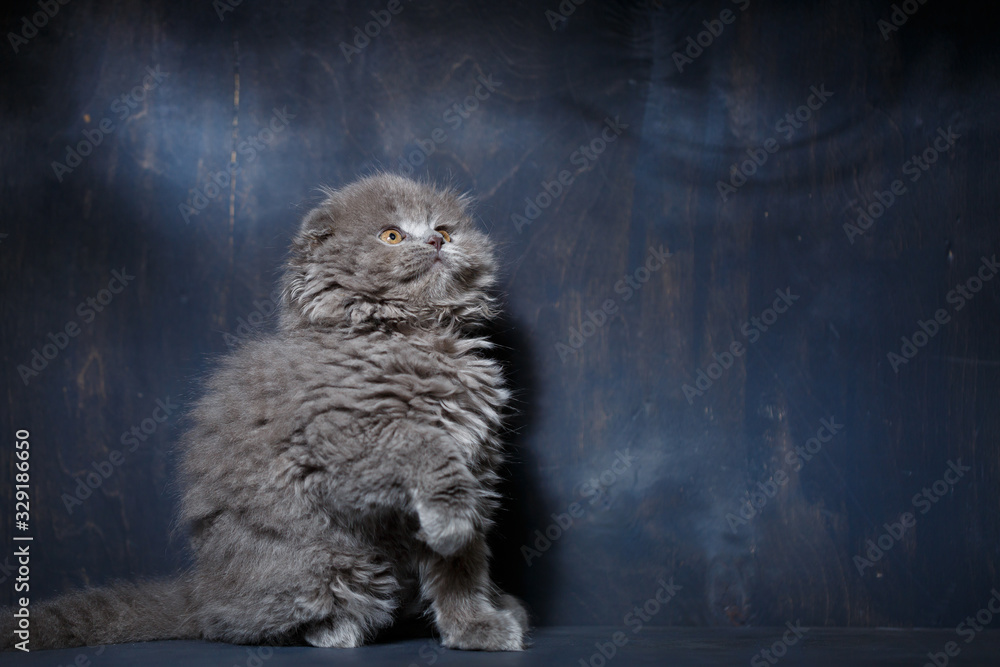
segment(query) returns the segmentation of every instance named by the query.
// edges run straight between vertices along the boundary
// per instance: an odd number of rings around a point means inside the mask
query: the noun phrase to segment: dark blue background
[[[13,536],[13,433],[23,427],[32,433],[32,597],[119,577],[166,574],[183,566],[183,536],[174,532],[173,444],[203,375],[272,290],[291,234],[323,185],[336,186],[415,154],[415,174],[470,190],[479,197],[478,215],[501,247],[508,317],[496,328],[518,397],[505,509],[494,539],[495,572],[505,586],[525,597],[540,624],[628,624],[627,615],[669,580],[683,587],[649,624],[951,626],[984,606],[998,580],[1000,513],[998,414],[1000,281],[991,281],[957,313],[946,295],[999,249],[997,33],[984,9],[930,2],[885,40],[877,22],[892,13],[888,2],[788,3],[742,2],[586,2],[550,26],[550,2],[409,2],[349,63],[341,47],[387,3],[313,2],[282,4],[246,0],[220,19],[211,2],[91,2],[72,0],[18,51],[3,43],[0,239],[3,376],[0,535]],[[167,398],[180,407],[70,514],[62,500]],[[236,181],[187,222],[178,208],[230,163],[234,150],[243,170]],[[887,356],[941,307],[952,317],[910,362],[894,370]],[[107,116],[116,128],[60,183],[51,166]],[[864,234],[850,241],[843,227],[898,178],[908,188]],[[81,332],[26,386],[17,369],[71,320]],[[908,510],[917,523],[861,574],[853,560]],[[123,267],[136,278],[90,323],[76,311]],[[904,164],[949,126],[960,137],[914,183]],[[716,184],[770,140],[779,147],[725,202]],[[958,461],[972,468],[923,515],[912,499]],[[673,58],[728,7],[735,17],[681,72]],[[111,105],[156,66],[168,74],[122,121]],[[573,181],[519,231],[513,217],[565,170]],[[786,289],[799,299],[757,338],[742,331]],[[268,124],[276,107],[295,117],[252,158],[238,147]],[[799,470],[789,463],[826,418],[844,426]],[[834,93],[790,136],[776,125],[822,87]],[[671,257],[631,294],[619,284],[661,246]],[[608,116],[628,126],[592,160],[575,152],[599,135]],[[729,524],[759,484],[776,491],[750,520]],[[16,2],[0,23],[6,35],[38,7]],[[726,370],[709,367],[735,340],[746,349]],[[720,375],[701,396],[686,397],[700,370]],[[446,137],[425,161],[416,152],[439,127]],[[472,101],[481,76],[500,83],[487,99]],[[523,547],[545,547],[535,530],[556,538],[527,564]],[[0,584],[0,604],[14,601],[10,577]],[[447,111],[468,101],[465,119]],[[573,508],[572,526],[553,527]]]

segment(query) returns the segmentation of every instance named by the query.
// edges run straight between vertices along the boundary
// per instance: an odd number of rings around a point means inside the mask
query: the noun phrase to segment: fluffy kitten
[[[463,197],[394,175],[377,175],[335,191],[303,220],[286,267],[279,332],[245,344],[216,370],[192,415],[194,424],[183,440],[181,518],[190,530],[195,566],[177,580],[79,591],[32,608],[31,649],[178,638],[199,638],[239,643],[305,643],[322,647],[357,647],[411,607],[428,608],[445,646],[459,649],[521,650],[528,619],[521,602],[498,591],[489,578],[485,534],[495,507],[501,411],[508,398],[498,365],[481,354],[491,345],[475,332],[494,312],[495,262],[489,240],[472,225]],[[3,612],[4,648],[12,646],[11,613]]]

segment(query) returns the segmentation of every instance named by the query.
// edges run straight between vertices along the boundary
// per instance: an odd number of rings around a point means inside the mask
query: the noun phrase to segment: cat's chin
[[[451,263],[444,257],[438,254],[426,264],[422,273],[424,278],[431,282],[436,282],[450,278],[451,272]]]

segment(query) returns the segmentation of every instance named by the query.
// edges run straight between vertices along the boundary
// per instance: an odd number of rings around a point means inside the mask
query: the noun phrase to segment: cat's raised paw
[[[421,527],[418,537],[437,553],[447,557],[455,554],[473,540],[476,534],[475,524],[468,518],[450,511],[446,505],[435,503],[417,503],[417,512]]]

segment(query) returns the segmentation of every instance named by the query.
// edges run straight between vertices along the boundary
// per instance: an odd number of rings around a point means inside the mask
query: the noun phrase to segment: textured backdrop
[[[493,542],[498,578],[522,595],[543,624],[854,625],[952,625],[984,606],[1000,577],[999,282],[994,258],[1000,249],[996,27],[976,10],[940,3],[836,2],[409,2],[101,2],[53,2],[15,3],[3,13],[0,234],[3,378],[0,531],[7,546],[14,533],[14,432],[30,430],[33,597],[111,578],[166,574],[183,565],[183,536],[174,533],[173,443],[202,376],[250,328],[270,326],[271,296],[290,235],[322,185],[338,186],[380,167],[451,183],[478,196],[478,217],[501,246],[508,318],[496,328],[518,397],[505,510]],[[0,603],[13,601],[12,546],[3,547]],[[659,591],[671,602],[642,607]]]

